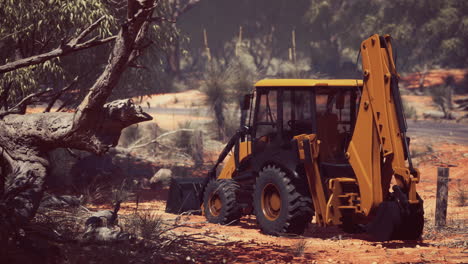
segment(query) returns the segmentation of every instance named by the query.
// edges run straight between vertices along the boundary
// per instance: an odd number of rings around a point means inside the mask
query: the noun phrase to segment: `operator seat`
[[[318,115],[317,122],[317,135],[320,142],[320,161],[327,162],[336,162],[340,144],[340,135],[338,129],[338,116],[331,112],[327,112]]]
[[[319,148],[320,150],[319,157],[321,174],[326,178],[345,177],[355,178],[355,175],[353,169],[344,155],[344,151],[342,147],[345,141],[345,137],[343,133],[339,133],[338,128],[338,116],[333,113],[329,112],[318,115],[317,122],[317,133],[320,144]]]

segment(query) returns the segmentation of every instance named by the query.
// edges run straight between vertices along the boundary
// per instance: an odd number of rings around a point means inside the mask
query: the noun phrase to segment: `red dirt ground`
[[[167,189],[159,191],[147,191],[143,196],[146,200],[139,204],[139,210],[160,214],[163,219],[170,223],[183,223],[183,226],[173,231],[180,235],[199,235],[207,244],[195,249],[190,257],[197,263],[370,263],[468,263],[468,235],[467,231],[468,215],[468,207],[459,207],[456,203],[456,194],[459,186],[466,186],[468,182],[467,174],[468,170],[468,146],[463,146],[452,144],[442,144],[434,146],[432,153],[425,156],[417,162],[422,175],[418,190],[424,200],[426,225],[422,241],[415,242],[393,241],[383,243],[371,242],[366,234],[346,234],[336,227],[320,228],[314,224],[310,225],[303,236],[293,237],[275,237],[262,234],[257,227],[254,216],[241,218],[240,223],[230,226],[224,226],[208,223],[203,216],[194,215],[180,216],[164,212]],[[435,196],[436,192],[437,166],[450,164],[449,205],[447,215],[447,221],[449,228],[441,231],[434,229]],[[126,203],[122,205],[121,213],[128,214],[135,210],[135,203]],[[305,247],[302,256],[295,256],[295,252],[301,244]],[[413,144],[417,146],[420,142],[416,140]]]
[[[210,242],[209,246],[195,249],[192,257],[199,263],[383,263],[468,263],[468,207],[459,207],[456,203],[456,196],[461,186],[467,192],[466,187],[468,183],[468,146],[432,141],[431,151],[414,160],[421,172],[421,181],[418,185],[418,191],[424,200],[426,226],[422,241],[416,242],[393,241],[384,243],[371,242],[366,235],[360,234],[354,235],[346,234],[336,227],[326,228],[319,228],[312,223],[302,237],[275,237],[262,234],[256,225],[255,217],[245,217],[241,219],[240,223],[232,226],[224,226],[208,223],[203,216],[183,216],[180,221],[185,222],[184,226],[174,231],[179,234],[203,234],[203,239]],[[447,218],[449,228],[439,231],[434,228],[434,220],[437,172],[437,166],[450,166],[449,203]],[[148,210],[159,214],[166,220],[175,222],[176,215],[164,213],[167,190],[162,190],[154,199],[149,199],[139,205],[139,210]],[[410,101],[422,112],[435,108],[429,97],[411,96]],[[193,92],[188,96],[182,93],[176,95],[178,99],[176,105],[197,105],[202,96]],[[412,148],[426,150],[428,140],[424,138],[413,138],[411,142]],[[136,204],[128,203],[122,206],[123,212],[133,212]],[[294,253],[301,244],[306,246],[302,256],[296,257]],[[166,95],[167,99],[166,107],[174,107],[170,102],[174,95]],[[148,193],[146,198],[151,198],[152,194]],[[213,251],[221,255],[212,255]],[[158,124],[164,123],[162,118]]]
[[[146,200],[139,204],[138,210],[144,210],[160,214],[163,219],[169,222],[182,222],[184,226],[174,230],[177,234],[198,235],[207,243],[202,246],[194,247],[193,254],[189,256],[196,263],[370,263],[468,263],[468,206],[461,207],[456,204],[456,197],[461,187],[465,189],[468,183],[468,146],[438,142],[424,138],[412,138],[412,148],[425,152],[429,141],[432,149],[414,160],[421,172],[421,181],[417,186],[424,203],[426,223],[422,241],[414,242],[394,241],[383,243],[371,242],[365,234],[348,235],[335,227],[321,228],[311,224],[302,237],[275,237],[262,234],[256,226],[255,217],[244,217],[237,225],[225,226],[207,223],[203,216],[192,215],[179,217],[164,212],[167,189],[156,191],[148,191],[143,195]],[[449,201],[447,216],[448,228],[437,231],[434,227],[434,219],[437,173],[437,166],[450,166]],[[203,95],[195,91],[183,93],[153,96],[149,100],[152,107],[169,108],[203,108]],[[153,115],[161,128],[174,129],[178,122],[186,120],[187,116],[168,115],[163,113]],[[404,96],[416,107],[418,114],[435,109],[429,96]],[[127,214],[135,211],[135,203],[124,203],[120,213]],[[294,256],[300,245],[304,245],[304,253],[300,256]],[[437,78],[431,74],[426,79],[431,80]],[[209,156],[214,153],[204,153]]]

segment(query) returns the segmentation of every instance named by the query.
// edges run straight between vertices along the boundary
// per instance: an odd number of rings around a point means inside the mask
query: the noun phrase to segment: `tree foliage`
[[[117,24],[109,7],[99,0],[90,1],[86,0],[75,0],[69,1],[47,0],[30,1],[22,0],[18,1],[8,0],[2,0],[0,12],[0,64],[39,54],[55,48],[81,30],[85,28],[101,17],[105,18],[96,33],[100,37],[110,36],[117,28]],[[23,68],[4,74],[0,81],[0,89],[10,85],[10,99],[15,102],[33,91],[53,87],[59,88],[77,75],[76,68],[81,67],[86,68],[85,62],[90,60],[103,61],[107,54],[91,52],[85,52],[79,56],[61,59],[57,58],[38,65]]]
[[[373,33],[386,34],[391,34],[395,41],[400,70],[409,71],[419,66],[426,64],[434,66],[462,68],[467,66],[468,50],[465,44],[468,40],[468,5],[467,1],[447,0],[421,1],[413,0],[378,1],[366,0],[349,1],[341,0],[311,0],[309,9],[304,18],[310,26],[310,31],[314,34],[311,41],[312,55],[312,62],[316,69],[321,70],[330,74],[347,70],[345,62],[354,62],[357,53],[350,50],[357,50],[360,41]]]
[[[98,19],[104,18],[99,27],[89,39],[95,36],[101,38],[116,34],[120,23],[118,19],[124,17],[126,10],[126,1],[90,0],[72,0],[68,1],[50,0],[26,1],[2,0],[0,12],[0,64],[43,53],[58,47]],[[76,76],[80,77],[72,95],[67,94],[63,100],[71,100],[71,106],[76,106],[86,93],[85,88],[90,86],[99,75],[101,71],[106,64],[110,46],[106,45],[64,57],[56,58],[41,64],[20,69],[3,74],[0,80],[0,92],[8,86],[10,90],[10,104],[16,103],[30,93],[51,88],[56,91],[70,83]],[[124,75],[118,86],[110,99],[123,98],[169,90],[171,82],[164,73],[165,62],[164,57],[167,50],[176,34],[171,21],[161,21],[156,25],[152,25],[147,39],[144,45],[148,45],[148,52],[133,62],[130,69]],[[154,12],[154,17],[164,17],[166,6],[163,1]]]
[[[191,41],[188,48],[192,57],[200,56],[204,47],[203,30],[206,30],[212,55],[220,58],[224,56],[226,44],[237,38],[240,25],[243,31],[243,41],[251,43],[252,54],[270,52],[274,59],[288,60],[288,50],[291,46],[291,31],[295,29],[298,59],[310,58],[311,71],[338,78],[353,77],[360,77],[356,65],[360,42],[374,33],[392,35],[398,57],[397,61],[400,71],[414,71],[416,67],[427,65],[431,68],[435,67],[462,68],[467,66],[468,50],[466,44],[468,40],[468,2],[457,0],[433,0],[429,1],[407,0],[384,1],[380,0],[299,0],[291,1],[279,0],[275,1],[223,0],[203,0],[193,11],[182,18],[178,23],[181,29],[188,34]],[[272,41],[264,42],[269,46],[255,45],[271,32],[273,27]]]

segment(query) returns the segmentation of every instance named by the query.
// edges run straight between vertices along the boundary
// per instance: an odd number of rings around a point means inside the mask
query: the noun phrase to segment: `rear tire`
[[[223,224],[230,224],[239,220],[241,216],[241,209],[237,201],[236,195],[237,195],[239,188],[239,184],[233,180],[229,179],[223,179],[219,180],[213,180],[208,183],[205,189],[204,196],[204,213],[207,220],[212,223]]]
[[[263,232],[270,235],[293,234],[302,234],[307,226],[311,221],[314,212],[310,195],[307,187],[307,183],[302,180],[294,179],[289,175],[276,166],[267,166],[260,172],[256,182],[253,197],[253,206],[257,221],[260,227]]]

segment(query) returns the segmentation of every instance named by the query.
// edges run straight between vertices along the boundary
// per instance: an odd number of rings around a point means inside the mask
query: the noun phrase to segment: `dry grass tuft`
[[[165,232],[164,228],[164,224],[161,218],[161,216],[155,213],[147,211],[142,212],[137,212],[130,216],[125,223],[124,227],[127,231],[127,232],[135,234],[145,239],[155,240],[159,240],[164,232]]]
[[[305,239],[302,239],[296,243],[292,245],[292,252],[295,257],[298,257],[303,256],[308,243]]]
[[[461,184],[461,179],[458,179],[457,182],[457,188],[455,191],[455,198],[457,205],[458,206],[463,207],[468,205],[468,191],[466,187]]]

